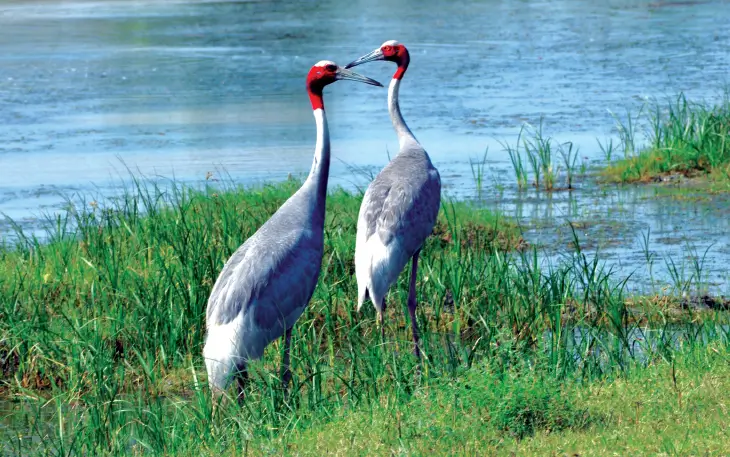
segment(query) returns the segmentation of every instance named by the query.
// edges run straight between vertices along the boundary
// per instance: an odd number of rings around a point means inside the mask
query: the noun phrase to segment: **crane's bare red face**
[[[320,92],[327,85],[339,80],[350,80],[382,87],[382,84],[377,81],[354,72],[340,67],[332,61],[320,61],[311,68],[307,78],[307,86],[310,91]]]
[[[357,66],[368,62],[385,60],[393,62],[397,64],[398,68],[393,77],[398,80],[402,78],[409,64],[410,60],[409,52],[405,46],[394,40],[390,40],[382,44],[381,46],[370,53],[363,56],[348,64],[346,68]]]
[[[320,61],[311,68],[307,76],[306,85],[314,109],[323,108],[322,94],[324,87],[338,80],[351,80],[368,84],[382,87],[382,84],[377,81],[354,72],[340,67],[333,62],[329,61]]]
[[[386,45],[381,47],[381,51],[384,57],[384,60],[395,62],[399,64],[408,56],[408,52],[404,45],[400,44],[395,45]]]
[[[337,80],[337,72],[338,68],[336,64],[332,63],[324,63],[315,65],[311,68],[307,77],[307,85],[310,90],[316,90],[320,92],[325,86],[334,82]]]

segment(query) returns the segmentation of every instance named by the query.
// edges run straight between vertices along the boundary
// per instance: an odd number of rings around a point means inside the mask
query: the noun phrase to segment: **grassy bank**
[[[624,155],[601,172],[601,177],[610,182],[647,182],[668,180],[667,176],[694,178],[700,183],[710,181],[716,189],[730,190],[730,97],[727,93],[723,100],[714,106],[689,101],[682,93],[673,102],[662,105],[657,104],[647,110],[649,121],[648,143],[644,149],[636,149],[636,119],[629,117],[624,121],[618,121],[619,143],[615,151],[612,144],[604,147],[604,151],[610,163],[613,153]]]
[[[420,373],[411,354],[409,327],[404,317],[407,274],[390,294],[385,343],[380,341],[371,305],[359,315],[354,311],[356,288],[352,258],[360,197],[337,190],[328,199],[325,253],[320,281],[311,303],[294,330],[292,342],[293,386],[286,400],[278,382],[279,345],[275,343],[252,369],[252,381],[245,408],[227,404],[213,422],[201,355],[206,300],[216,276],[228,256],[299,186],[293,181],[262,188],[193,191],[173,185],[160,188],[142,182],[121,197],[101,206],[94,202],[72,209],[53,223],[44,242],[20,234],[17,242],[0,250],[0,396],[17,402],[9,414],[23,429],[0,428],[6,451],[25,455],[37,452],[50,455],[155,453],[166,455],[320,453],[326,450],[368,452],[366,446],[380,436],[375,453],[405,452],[424,453],[439,440],[434,450],[462,452],[455,440],[465,440],[467,453],[485,436],[490,450],[557,444],[562,436],[587,440],[591,432],[610,434],[624,426],[630,406],[622,405],[619,415],[608,414],[609,397],[592,398],[590,394],[661,379],[673,362],[694,380],[715,385],[715,373],[728,356],[726,318],[721,312],[699,320],[689,311],[680,325],[654,320],[650,331],[626,304],[621,279],[576,251],[558,265],[542,265],[535,251],[525,247],[515,226],[497,215],[462,204],[444,204],[438,226],[423,251],[419,280],[419,317],[426,360]],[[661,403],[662,420],[672,421],[672,403]],[[654,407],[647,397],[636,397],[647,404],[645,421]],[[468,413],[476,407],[484,419]]]
[[[726,455],[730,450],[730,429],[725,420],[730,411],[727,392],[730,387],[730,362],[726,348],[710,346],[701,350],[681,353],[673,363],[661,362],[645,367],[632,367],[624,377],[587,383],[559,382],[542,367],[517,366],[505,372],[486,364],[477,365],[457,378],[444,379],[418,389],[410,399],[401,403],[384,400],[367,409],[339,412],[329,421],[275,441],[276,445],[292,454],[317,455],[503,455],[597,455]]]

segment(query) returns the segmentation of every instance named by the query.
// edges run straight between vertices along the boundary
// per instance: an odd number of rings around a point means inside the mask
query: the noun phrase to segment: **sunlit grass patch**
[[[636,151],[634,135],[621,134],[621,143],[625,152],[623,157],[612,163],[599,174],[608,182],[647,182],[658,180],[663,176],[675,174],[691,178],[698,177],[726,183],[730,180],[730,98],[727,93],[723,100],[713,106],[689,101],[681,93],[675,101],[665,105],[655,104],[649,112],[650,126],[648,134],[648,144],[644,149]],[[619,133],[634,129],[617,119]]]
[[[525,370],[516,368],[497,374],[488,364],[476,366],[455,379],[442,380],[420,388],[410,399],[403,402],[380,402],[367,409],[338,412],[326,422],[276,440],[288,453],[306,455],[391,455],[396,452],[414,455],[581,455],[598,456],[618,454],[723,455],[730,432],[724,418],[728,412],[726,391],[730,386],[730,368],[726,346],[709,346],[701,350],[682,352],[673,362],[659,361],[648,366],[635,366],[624,375],[591,382],[559,382],[538,368]]]

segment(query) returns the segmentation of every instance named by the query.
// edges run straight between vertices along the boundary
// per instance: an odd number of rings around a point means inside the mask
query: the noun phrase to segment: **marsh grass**
[[[533,179],[532,185],[539,190],[551,191],[559,189],[558,182],[561,176],[561,165],[564,166],[565,184],[564,189],[572,189],[577,166],[578,151],[571,142],[560,144],[550,137],[545,136],[543,132],[543,119],[537,127],[526,124],[521,128],[514,146],[506,142],[501,143],[504,149],[508,153],[517,181],[518,190],[524,190],[527,186],[530,174]],[[525,165],[529,165],[529,170]],[[562,160],[562,164],[558,162]]]
[[[528,175],[525,168],[520,151],[520,147],[522,136],[524,132],[524,125],[520,130],[517,139],[516,144],[513,148],[509,143],[503,142],[501,143],[503,147],[508,153],[516,178],[518,190],[523,190],[527,187],[528,179]]]
[[[684,94],[679,94],[674,100],[664,104],[655,103],[648,105],[648,144],[644,149],[637,150],[635,141],[637,116],[632,118],[630,112],[625,122],[615,117],[621,145],[624,152],[624,158],[611,164],[601,173],[605,179],[615,182],[628,182],[649,181],[659,176],[670,174],[680,174],[691,177],[695,176],[706,177],[713,181],[727,183],[730,176],[730,96],[727,92],[721,101],[714,105],[690,102]]]
[[[626,110],[626,117],[624,121],[616,114],[609,110],[610,114],[614,119],[619,138],[619,144],[623,151],[623,158],[627,159],[633,156],[637,152],[636,139],[636,133],[637,123],[647,105],[643,105],[636,115],[632,115],[630,110]]]
[[[438,223],[423,250],[419,280],[419,321],[425,359],[421,369],[412,357],[409,326],[405,318],[408,276],[404,273],[388,297],[386,342],[380,342],[371,305],[358,315],[354,310],[356,287],[352,258],[360,196],[336,189],[329,196],[322,272],[313,299],[294,329],[292,344],[293,383],[288,398],[281,392],[278,369],[282,351],[279,342],[272,344],[263,359],[251,365],[252,382],[242,411],[234,402],[224,403],[214,419],[201,356],[206,300],[223,262],[301,185],[295,180],[246,190],[223,184],[196,190],[173,183],[158,184],[135,178],[125,193],[108,201],[75,204],[49,224],[44,238],[24,234],[18,226],[12,245],[0,248],[0,396],[19,403],[16,422],[26,424],[21,432],[2,428],[4,451],[21,455],[156,454],[174,455],[281,454],[305,445],[307,433],[366,415],[385,433],[384,446],[404,445],[421,430],[410,425],[409,407],[450,411],[452,424],[440,423],[435,430],[461,427],[464,406],[478,402],[494,440],[524,440],[531,436],[596,426],[604,420],[571,400],[566,385],[624,375],[637,365],[651,360],[670,361],[678,349],[676,328],[660,330],[659,336],[643,344],[632,339],[638,325],[625,301],[622,281],[579,249],[565,262],[553,265],[542,262],[536,250],[525,246],[515,225],[498,215],[465,203],[444,201]],[[716,331],[721,322],[708,321],[698,332],[691,323],[681,333],[682,348],[726,344],[727,335]],[[471,434],[480,422],[470,419]]]
[[[609,138],[602,142],[598,139],[596,139],[599,148],[606,163],[610,165],[613,160],[614,152],[614,147],[613,138]]]
[[[541,119],[538,127],[530,129],[533,135],[523,138],[523,146],[533,173],[535,180],[535,187],[540,189],[540,179],[542,178],[545,190],[552,190],[555,185],[556,174],[559,171],[554,168],[553,159],[553,143],[551,138],[543,136],[543,120]]]
[[[560,156],[563,160],[563,164],[566,172],[566,186],[569,190],[573,188],[573,181],[575,172],[579,149],[574,147],[573,142],[568,142],[563,144],[562,144],[558,151]],[[585,166],[582,166],[582,172],[585,172]]]
[[[472,174],[473,181],[475,185],[476,190],[478,199],[481,199],[483,194],[484,181],[486,170],[486,166],[488,151],[488,147],[481,158],[482,159],[469,159],[469,162]]]

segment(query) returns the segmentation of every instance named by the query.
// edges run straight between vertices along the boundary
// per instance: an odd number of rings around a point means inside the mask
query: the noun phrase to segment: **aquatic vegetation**
[[[623,151],[623,156],[625,160],[633,156],[636,152],[636,122],[640,117],[645,107],[643,106],[634,117],[629,109],[626,112],[626,120],[622,121],[616,114],[609,110],[609,112],[615,121],[619,139],[619,144]]]
[[[578,156],[578,148],[576,148],[574,152],[572,142],[568,142],[560,146],[558,151],[563,161],[565,167],[566,173],[566,184],[568,189],[573,189],[573,178],[576,168],[576,163]]]
[[[517,181],[518,189],[522,190],[527,186],[529,174],[524,165],[521,148],[524,152],[525,159],[530,168],[535,188],[550,191],[557,189],[557,181],[561,175],[561,166],[554,163],[562,158],[562,164],[565,168],[566,189],[573,189],[573,179],[577,168],[578,148],[574,150],[572,142],[561,144],[543,134],[543,122],[541,118],[540,125],[536,128],[528,124],[523,125],[519,132],[515,146],[502,142],[502,146],[508,153]]]
[[[524,125],[520,130],[517,138],[516,145],[513,147],[507,143],[501,143],[504,149],[508,152],[516,177],[518,189],[523,191],[527,186],[528,180],[528,176],[522,161],[522,156],[520,153],[520,147],[522,135],[524,131]]]
[[[613,160],[614,148],[613,138],[609,138],[604,142],[602,142],[598,139],[596,139],[598,147],[601,151],[603,156],[606,163],[610,164]]]
[[[463,436],[468,444],[486,432],[488,446],[526,446],[539,436],[549,441],[557,433],[581,434],[588,430],[612,432],[617,417],[590,402],[588,390],[616,378],[643,384],[642,366],[650,364],[646,376],[657,376],[678,359],[678,384],[683,390],[683,364],[707,377],[728,354],[725,314],[690,315],[675,324],[634,314],[624,295],[623,280],[577,247],[559,264],[547,264],[523,242],[515,225],[500,215],[459,202],[444,202],[438,222],[422,253],[419,314],[424,362],[420,369],[412,355],[408,322],[403,319],[409,279],[404,273],[388,298],[386,341],[381,341],[371,306],[356,314],[353,252],[359,196],[336,189],[328,199],[325,252],[319,285],[292,338],[292,389],[285,398],[279,383],[280,343],[272,344],[262,360],[251,365],[251,385],[243,411],[233,402],[222,405],[214,421],[201,355],[206,298],[224,261],[300,185],[296,180],[247,190],[225,185],[197,190],[170,183],[165,185],[136,180],[127,192],[107,202],[73,205],[50,226],[44,240],[18,232],[14,244],[0,249],[0,397],[19,401],[15,414],[25,430],[0,429],[4,452],[23,454],[108,454],[151,453],[177,455],[313,452],[315,448],[357,448],[380,434],[376,455],[400,444],[418,451],[428,437]],[[685,407],[700,408],[689,393],[684,396]],[[319,440],[319,433],[329,433],[331,440]]]
[[[488,148],[486,149],[481,159],[476,160],[470,158],[469,161],[470,166],[473,180],[475,185],[478,199],[481,199],[483,192],[484,182],[484,178],[486,171],[486,165],[488,152]]]
[[[553,158],[552,139],[543,137],[543,123],[541,118],[539,126],[531,129],[532,136],[523,139],[523,144],[528,161],[531,166],[535,180],[535,187],[539,189],[541,175],[544,182],[543,185],[546,190],[552,190],[555,184],[555,179],[557,172],[553,166]]]
[[[609,165],[601,174],[607,181],[622,182],[652,181],[663,175],[674,174],[690,177],[706,177],[713,181],[728,182],[730,177],[730,96],[726,93],[722,101],[714,105],[688,101],[684,94],[679,94],[674,101],[666,104],[653,103],[649,111],[648,145],[637,152],[634,141],[635,121],[629,115],[625,123],[616,118],[621,144],[624,151],[624,158]]]

